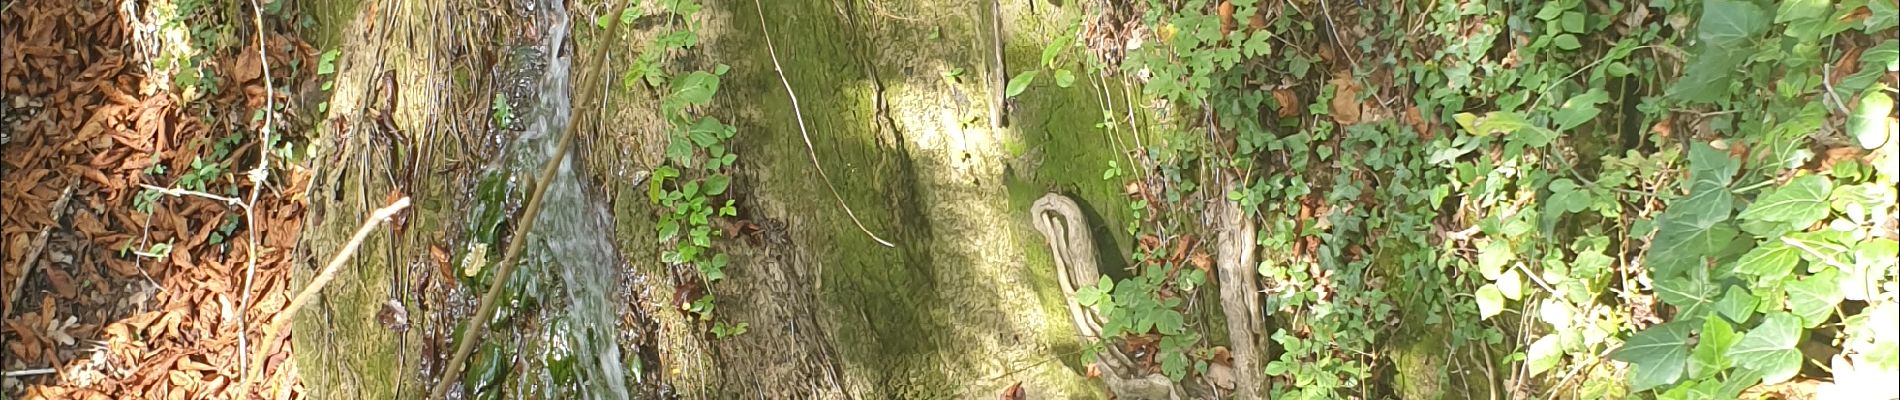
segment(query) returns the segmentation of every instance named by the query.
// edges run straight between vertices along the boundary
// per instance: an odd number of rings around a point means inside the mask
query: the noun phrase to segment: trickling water
[[[546,251],[530,258],[551,261],[543,264],[553,269],[565,291],[566,306],[555,305],[543,316],[546,354],[541,359],[571,358],[571,371],[578,393],[562,394],[555,381],[541,387],[544,396],[626,400],[630,397],[626,370],[616,338],[621,302],[613,300],[623,267],[611,241],[612,232],[609,209],[587,197],[574,168],[576,151],[569,149],[545,195],[541,211],[531,233],[531,248]],[[563,45],[569,31],[569,16],[560,1],[538,4],[548,23],[539,51],[547,60],[536,92],[529,97],[535,104],[524,117],[528,125],[513,147],[519,150],[511,161],[515,171],[536,171],[554,156],[560,135],[569,127],[571,109],[569,69],[572,57]],[[551,377],[553,373],[545,370],[539,375]],[[536,310],[521,310],[525,314],[534,314]]]

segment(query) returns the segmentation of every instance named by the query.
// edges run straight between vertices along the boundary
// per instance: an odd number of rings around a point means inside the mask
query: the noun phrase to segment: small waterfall
[[[547,343],[548,350],[573,357],[573,373],[578,381],[580,398],[620,400],[630,399],[627,375],[616,340],[620,302],[615,300],[616,286],[621,279],[623,265],[611,242],[613,235],[609,210],[586,195],[574,167],[577,151],[570,148],[543,200],[543,207],[530,235],[546,247],[532,246],[547,252],[541,256],[560,278],[567,302],[563,311],[544,316],[550,328]],[[541,50],[546,58],[545,73],[541,78],[525,131],[518,139],[516,165],[527,171],[538,170],[555,153],[559,138],[569,125],[571,112],[570,79],[571,52],[564,45],[570,29],[568,14],[559,0],[539,3],[547,23]]]

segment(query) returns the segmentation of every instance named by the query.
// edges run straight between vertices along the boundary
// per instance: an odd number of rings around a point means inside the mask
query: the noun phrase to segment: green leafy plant
[[[718,322],[713,326],[712,331],[717,339],[724,339],[745,334],[749,328],[749,323],[742,322],[733,325],[729,325],[723,322]]]
[[[316,73],[320,76],[330,77],[336,73],[336,61],[340,55],[339,49],[331,49],[322,53],[319,57]],[[334,86],[334,78],[323,80],[320,89],[326,92],[333,90]],[[328,101],[323,101],[316,105],[316,110],[317,114],[322,115],[328,111]]]
[[[1449,349],[1441,360],[1467,376],[1443,373],[1426,381],[1510,382],[1523,386],[1467,385],[1466,398],[1529,390],[1533,397],[1733,398],[1751,386],[1788,381],[1808,364],[1850,381],[1847,371],[1893,371],[1896,357],[1893,318],[1894,239],[1872,225],[1895,210],[1894,169],[1854,157],[1820,157],[1821,148],[1877,152],[1889,143],[1894,90],[1881,81],[1900,67],[1892,36],[1900,21],[1891,3],[1865,1],[1764,3],[1742,0],[1594,4],[1576,0],[1545,1],[1386,3],[1391,13],[1296,10],[1251,26],[1243,22],[1275,5],[1253,0],[1142,3],[1143,46],[1128,46],[1118,66],[1083,57],[1091,71],[1137,76],[1143,101],[1195,112],[1152,128],[1161,138],[1125,168],[1112,163],[1102,178],[1167,182],[1154,204],[1130,199],[1131,232],[1158,232],[1201,168],[1228,168],[1244,181],[1224,194],[1261,220],[1262,266],[1268,309],[1289,323],[1271,335],[1279,351],[1265,366],[1275,397],[1330,398],[1362,396],[1379,371],[1393,332],[1423,331]],[[1079,300],[1102,311],[1124,335],[1162,335],[1183,277],[1139,275],[1078,291]],[[1081,31],[1073,25],[1044,50],[1039,67],[1010,79],[1004,95],[1019,96],[1042,74],[1067,87],[1062,60]],[[1810,358],[1799,349],[1830,338],[1842,355],[1832,360]],[[1161,348],[1162,357],[1195,357],[1193,346]],[[1118,135],[1115,110],[1105,110],[1101,128]]]
[[[497,92],[491,102],[490,113],[492,119],[496,126],[505,128],[514,125],[515,117],[512,106],[508,98],[503,94]]]
[[[668,248],[662,252],[661,261],[671,264],[691,267],[708,285],[724,279],[730,256],[714,248],[713,240],[722,233],[713,222],[718,218],[737,216],[736,200],[731,198],[732,168],[739,157],[727,148],[727,142],[735,136],[737,129],[713,116],[697,115],[696,110],[708,105],[719,91],[722,78],[731,68],[721,63],[708,70],[696,70],[674,75],[660,68],[665,57],[696,46],[699,4],[690,0],[666,0],[660,4],[680,26],[669,25],[642,53],[623,77],[623,84],[630,89],[642,84],[664,89],[660,102],[660,110],[667,123],[666,164],[656,168],[647,180],[648,198],[661,211],[656,228],[659,241]],[[709,292],[688,305],[686,309],[703,320],[713,320],[715,297]],[[713,328],[716,336],[722,338],[744,333],[746,324],[731,325],[718,321]],[[631,9],[621,12],[622,23],[630,23],[637,13]]]

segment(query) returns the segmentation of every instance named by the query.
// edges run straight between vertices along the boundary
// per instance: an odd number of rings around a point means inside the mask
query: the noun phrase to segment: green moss
[[[333,49],[341,44],[342,33],[355,19],[363,1],[359,0],[317,0],[303,3],[307,7],[304,11],[309,15],[314,22],[303,34],[304,38],[309,41],[318,49]]]
[[[837,190],[868,230],[897,245],[887,249],[859,230],[815,172],[790,101],[774,71],[752,10],[739,7],[714,59],[734,66],[720,93],[728,108],[762,110],[763,117],[738,119],[737,150],[764,197],[794,202],[792,235],[823,267],[821,301],[840,318],[833,333],[846,368],[889,396],[917,399],[957,396],[979,379],[1002,374],[985,343],[962,343],[975,335],[1012,331],[1010,327],[982,326],[1001,318],[970,318],[969,312],[1010,312],[982,307],[1015,298],[1027,299],[1052,320],[1029,343],[1049,343],[1068,368],[1031,371],[1067,393],[1086,393],[1076,340],[1042,240],[1026,223],[1029,203],[1050,190],[1066,192],[1106,210],[1098,218],[1107,260],[1120,260],[1128,235],[1112,233],[1128,214],[1116,192],[1120,184],[1100,180],[1101,170],[1115,154],[1104,132],[1093,128],[1102,112],[1092,106],[1098,96],[1081,87],[1066,89],[1040,85],[1021,97],[1010,129],[994,142],[980,142],[983,126],[912,126],[940,108],[958,108],[951,119],[964,120],[986,113],[984,81],[971,72],[958,85],[945,82],[935,73],[938,65],[955,65],[975,72],[986,63],[990,47],[960,46],[962,38],[972,38],[974,16],[960,8],[885,4],[887,8],[939,14],[935,25],[878,23],[839,15],[828,6],[773,2],[765,4],[768,20],[797,22],[770,26],[787,79],[795,89],[815,153]],[[969,243],[957,233],[966,220],[947,227],[931,214],[947,208],[1005,208],[1007,221],[966,221],[971,225],[1012,229],[1018,243],[987,244],[1024,254],[1028,265],[980,265],[983,254],[968,253]],[[951,171],[1005,158],[1000,144],[1014,141],[1042,166],[1031,171],[1011,167],[999,175],[971,177],[973,187],[943,180]],[[1025,274],[1035,290],[972,283],[994,273]],[[963,139],[961,151],[922,147],[923,136],[935,134]],[[880,122],[874,78],[881,81],[896,131]],[[880,43],[939,42],[928,50],[892,51],[875,49]],[[1033,61],[1039,48],[1012,47],[1010,60]],[[918,100],[918,93],[963,97],[959,103]]]

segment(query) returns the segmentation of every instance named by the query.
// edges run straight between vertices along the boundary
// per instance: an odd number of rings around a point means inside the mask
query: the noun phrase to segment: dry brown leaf
[[[1332,118],[1338,123],[1344,125],[1350,125],[1359,122],[1361,117],[1361,104],[1358,98],[1360,88],[1358,83],[1351,76],[1341,74],[1328,82],[1336,87],[1335,95],[1330,102]]]
[[[50,267],[46,268],[45,275],[47,282],[53,290],[55,296],[64,299],[74,299],[77,295],[77,289],[70,274],[62,269]]]
[[[1190,264],[1197,269],[1201,270],[1204,272],[1211,272],[1212,263],[1209,255],[1204,252],[1196,251],[1189,259]]]
[[[1272,91],[1272,95],[1279,106],[1278,116],[1283,118],[1299,116],[1303,112],[1305,107],[1301,107],[1297,94],[1290,88],[1280,88]]]
[[[247,83],[262,76],[262,66],[259,58],[251,56],[241,56],[236,58],[234,63],[232,72],[237,83]],[[248,55],[254,55],[258,53],[257,46],[253,44],[245,47],[239,54]]]
[[[1026,395],[1021,382],[1019,381],[1004,389],[999,397],[1000,400],[1025,400]]]
[[[1432,131],[1432,125],[1425,120],[1419,108],[1414,105],[1406,109],[1403,117],[1403,121],[1412,128],[1420,137],[1424,141],[1428,142],[1436,137]]]
[[[1816,171],[1831,171],[1837,163],[1844,161],[1856,161],[1863,160],[1866,152],[1857,147],[1848,146],[1827,149],[1817,163]]]
[[[1225,0],[1220,2],[1217,8],[1217,12],[1220,23],[1220,36],[1223,43],[1231,32],[1236,29],[1237,23],[1234,16],[1236,11],[1236,7],[1231,0]]]

